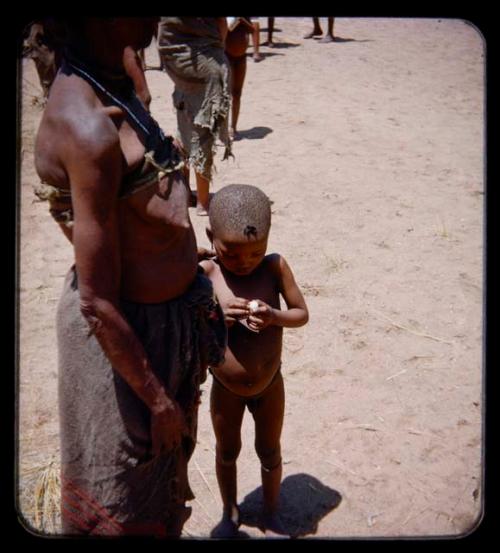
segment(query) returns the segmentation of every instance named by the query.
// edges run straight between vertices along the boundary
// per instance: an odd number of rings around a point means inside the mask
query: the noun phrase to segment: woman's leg
[[[239,524],[239,516],[237,506],[237,470],[236,463],[241,447],[241,426],[245,407],[245,403],[243,399],[231,393],[213,378],[210,400],[210,408],[212,423],[216,440],[216,474],[223,505],[223,514],[221,520],[211,533],[211,537],[228,537],[236,535]]]

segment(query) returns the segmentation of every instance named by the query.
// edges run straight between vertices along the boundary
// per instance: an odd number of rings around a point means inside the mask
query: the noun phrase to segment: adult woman
[[[38,133],[35,150],[36,168],[42,182],[37,195],[50,201],[52,214],[74,247],[75,265],[68,274],[58,309],[59,393],[63,532],[113,535],[150,534],[178,537],[189,512],[184,502],[192,497],[187,478],[187,463],[195,444],[199,383],[204,379],[206,362],[221,361],[226,338],[210,286],[197,272],[197,246],[188,213],[189,190],[181,175],[182,160],[170,137],[166,137],[133,91],[133,83],[125,71],[128,48],[136,51],[149,45],[159,18],[80,18],[67,21],[62,65],[53,84]]]
[[[184,149],[195,172],[197,192],[197,214],[206,216],[210,198],[209,189],[213,171],[213,159],[217,137],[221,140],[225,147],[224,160],[231,154],[231,147],[228,131],[228,119],[230,102],[229,81],[229,67],[224,51],[224,43],[227,32],[226,18],[202,17],[162,17],[159,28],[158,39],[158,48],[162,65],[175,84],[173,102],[177,111],[178,133]]]

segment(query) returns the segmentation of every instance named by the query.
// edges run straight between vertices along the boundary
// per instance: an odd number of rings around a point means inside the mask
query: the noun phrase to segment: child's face
[[[217,237],[213,236],[213,245],[219,260],[226,270],[237,275],[242,276],[252,273],[260,264],[265,256],[267,248],[268,236],[259,239],[254,237],[244,238],[236,238],[228,236],[223,236]]]

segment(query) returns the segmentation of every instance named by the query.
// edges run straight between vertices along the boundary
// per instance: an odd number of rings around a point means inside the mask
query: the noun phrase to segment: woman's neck
[[[125,71],[123,59],[124,51],[124,44],[113,32],[112,27],[108,28],[102,20],[95,20],[91,18],[78,35],[73,38],[77,39],[69,46],[69,51],[70,55],[78,59],[95,70],[104,75],[119,77],[125,75]]]
[[[94,46],[89,44],[83,45],[74,45],[67,48],[66,53],[66,58],[71,62],[82,65],[89,69],[95,74],[108,81],[121,80],[126,78],[127,76],[123,62],[123,52],[104,51],[100,47],[99,49]]]

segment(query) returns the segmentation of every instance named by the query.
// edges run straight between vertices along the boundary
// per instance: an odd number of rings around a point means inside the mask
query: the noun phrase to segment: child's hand
[[[230,300],[227,303],[223,308],[226,323],[229,327],[233,325],[236,321],[241,319],[245,319],[249,317],[250,313],[248,305],[248,300],[243,298],[234,297]]]
[[[258,331],[262,330],[272,324],[275,319],[275,312],[273,308],[261,300],[252,300],[249,305],[250,316],[247,318],[248,326],[253,330]]]

